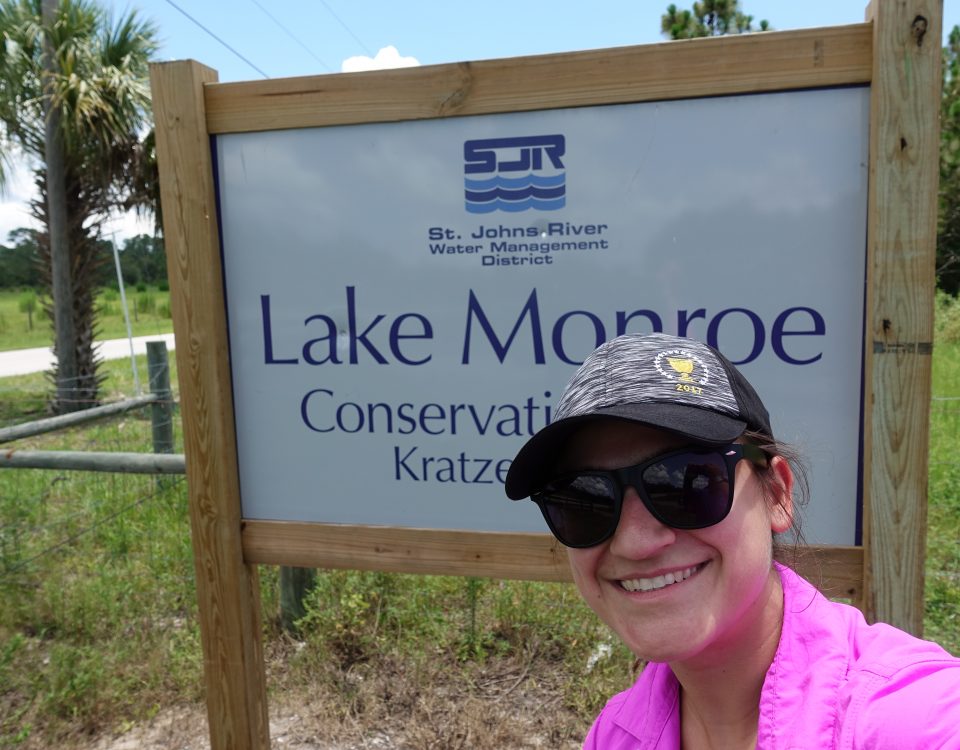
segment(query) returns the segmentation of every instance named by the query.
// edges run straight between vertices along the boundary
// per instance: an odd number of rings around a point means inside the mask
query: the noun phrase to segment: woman
[[[655,334],[622,336],[599,347],[576,372],[556,407],[555,420],[525,443],[506,477],[506,492],[512,500],[529,496],[539,505],[552,532],[567,547],[575,583],[587,603],[647,665],[633,687],[611,699],[592,726],[584,747],[606,750],[633,748],[774,748],[811,750],[821,748],[960,748],[960,662],[939,647],[882,624],[868,626],[857,609],[828,601],[790,569],[773,562],[773,535],[789,531],[794,521],[794,471],[773,437],[767,411],[749,382],[717,350],[689,339]]]

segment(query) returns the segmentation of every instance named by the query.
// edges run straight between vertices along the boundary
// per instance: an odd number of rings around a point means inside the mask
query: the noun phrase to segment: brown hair
[[[747,431],[741,436],[744,440],[760,448],[768,457],[779,456],[788,462],[794,477],[792,525],[788,532],[774,536],[774,554],[775,558],[794,567],[806,548],[806,544],[802,531],[802,514],[810,499],[808,473],[804,456],[793,446],[782,442],[762,433]],[[765,467],[756,467],[756,473],[765,497],[770,500],[780,497],[781,483],[769,465]]]

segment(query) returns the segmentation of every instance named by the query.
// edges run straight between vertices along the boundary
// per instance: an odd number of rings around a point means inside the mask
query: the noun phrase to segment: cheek
[[[599,561],[604,545],[597,547],[582,549],[567,548],[568,559],[575,583],[582,596],[588,600],[596,596],[597,584],[597,571]]]
[[[732,511],[724,521],[714,527],[692,532],[702,541],[720,551],[723,557],[742,561],[746,565],[752,558],[772,559],[772,529],[775,524],[774,516],[762,494],[756,486],[749,486],[735,496]]]

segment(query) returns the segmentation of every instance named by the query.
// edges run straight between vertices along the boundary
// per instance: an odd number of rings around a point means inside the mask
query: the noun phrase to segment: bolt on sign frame
[[[256,564],[268,564],[569,581],[564,550],[547,534],[245,518],[241,508],[240,473],[221,229],[221,199],[216,173],[216,138],[225,134],[271,132],[383,123],[405,123],[476,116],[844,87],[869,87],[869,130],[860,417],[861,545],[819,545],[816,561],[799,561],[801,572],[821,580],[829,593],[853,600],[873,619],[882,619],[918,634],[922,628],[927,452],[937,199],[941,15],[940,0],[874,0],[864,24],[379,72],[222,84],[214,71],[192,61],[156,64],[151,70],[164,224],[172,296],[211,740],[213,748],[267,748],[269,739]],[[502,500],[494,486],[491,505]]]

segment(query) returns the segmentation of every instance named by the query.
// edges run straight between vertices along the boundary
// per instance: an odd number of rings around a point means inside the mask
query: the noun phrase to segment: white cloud
[[[33,182],[33,175],[27,162],[15,155],[12,164],[8,164],[5,183],[0,191],[0,243],[5,243],[10,232],[21,227],[38,227],[37,223],[30,214],[29,203],[36,193]]]
[[[41,228],[30,213],[29,203],[36,195],[31,168],[23,157],[14,159],[12,164],[8,165],[5,184],[0,189],[0,244],[6,243],[10,232],[21,227]],[[114,215],[103,225],[102,233],[105,239],[113,239],[122,244],[125,239],[141,234],[153,235],[154,231],[154,221],[152,216],[139,217],[133,211]]]
[[[8,241],[8,236],[13,230],[23,227],[38,228],[38,224],[29,213],[29,209],[26,203],[19,203],[4,201],[0,203],[0,244],[4,244]]]
[[[124,240],[143,234],[152,236],[154,232],[154,218],[152,214],[140,217],[133,210],[119,215],[115,214],[102,225],[102,234],[105,239],[114,239],[122,247]]]
[[[419,61],[413,56],[401,57],[396,47],[391,45],[380,49],[374,59],[367,56],[356,56],[345,59],[341,66],[342,72],[355,72],[420,66]]]

